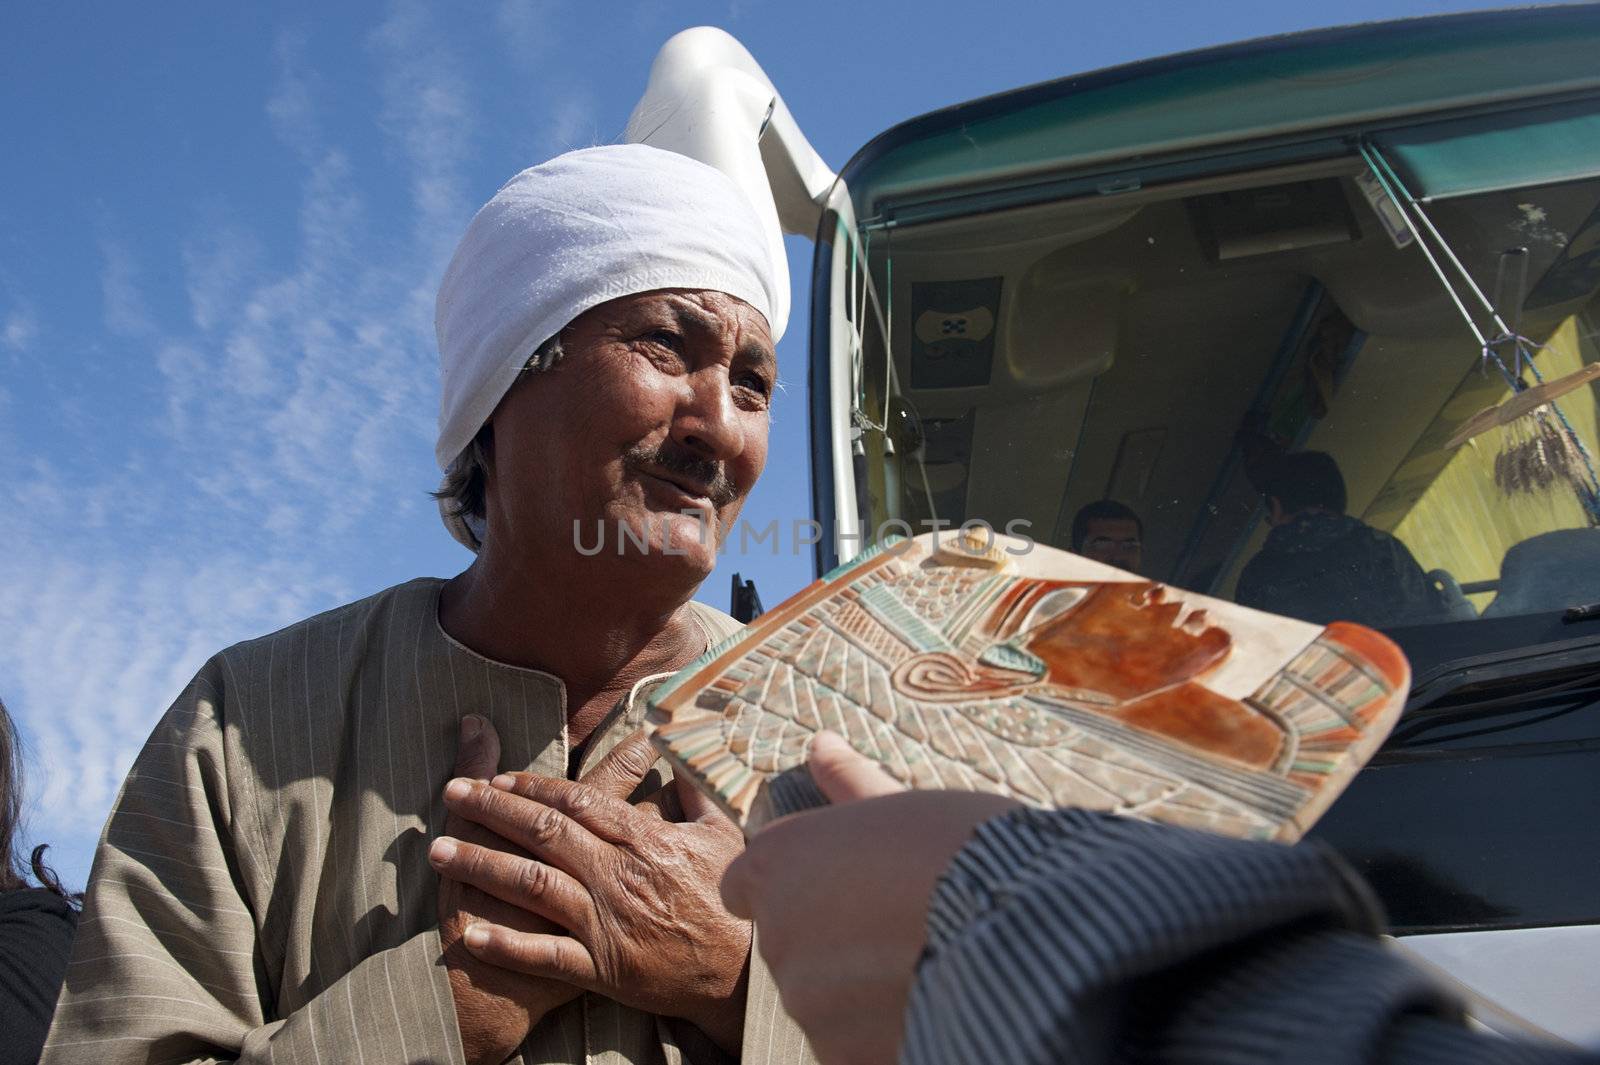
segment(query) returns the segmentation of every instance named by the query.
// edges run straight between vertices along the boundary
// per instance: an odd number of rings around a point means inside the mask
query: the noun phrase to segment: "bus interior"
[[[1594,457],[1600,454],[1595,386],[1587,382],[1531,416],[1448,447],[1468,419],[1538,381],[1556,381],[1600,360],[1600,178],[1500,186],[1427,200],[1424,212],[1438,239],[1403,221],[1353,134],[1337,155],[1244,170],[1219,157],[1213,173],[948,217],[860,226],[848,313],[859,315],[857,495],[860,516],[869,525],[982,522],[1070,550],[1072,519],[1083,505],[1110,498],[1131,508],[1142,522],[1142,575],[1228,599],[1270,530],[1263,490],[1272,463],[1291,451],[1329,454],[1346,483],[1348,515],[1401,541],[1429,577],[1440,623],[1564,609],[1600,600],[1600,529],[1592,495]],[[1508,486],[1496,477],[1497,459],[1547,421],[1576,445],[1570,470],[1544,484]],[[1372,622],[1385,629],[1420,619],[1380,614]],[[1488,355],[1463,311],[1490,341]],[[1501,572],[1516,545],[1521,562]]]

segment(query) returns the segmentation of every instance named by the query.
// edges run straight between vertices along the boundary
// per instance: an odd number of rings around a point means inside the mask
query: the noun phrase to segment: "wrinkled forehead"
[[[559,333],[563,337],[670,327],[691,344],[719,345],[735,356],[775,366],[775,348],[771,328],[763,312],[736,294],[710,289],[669,288],[627,295],[605,302],[579,315]]]

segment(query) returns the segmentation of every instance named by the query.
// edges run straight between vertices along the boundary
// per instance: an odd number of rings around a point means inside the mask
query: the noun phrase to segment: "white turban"
[[[618,297],[667,288],[716,290],[741,298],[766,317],[776,342],[786,322],[773,320],[778,282],[763,221],[743,191],[723,172],[686,156],[636,143],[571,151],[516,175],[477,213],[456,250],[441,282],[436,309],[436,330],[441,359],[442,387],[436,459],[445,470],[481,429],[537,348],[585,311]],[[444,516],[454,538],[476,551],[478,537],[459,520]]]

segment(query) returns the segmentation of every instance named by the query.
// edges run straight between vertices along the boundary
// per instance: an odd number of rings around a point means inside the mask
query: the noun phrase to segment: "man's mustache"
[[[699,487],[714,506],[720,508],[732,503],[739,495],[722,462],[697,457],[668,440],[654,446],[642,444],[636,445],[623,454],[625,465],[634,470],[647,473],[661,471],[668,472],[691,482]]]

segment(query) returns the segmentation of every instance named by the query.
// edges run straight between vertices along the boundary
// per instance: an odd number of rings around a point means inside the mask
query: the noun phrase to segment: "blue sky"
[[[1355,0],[1341,5],[1223,0],[1213,3],[836,3],[489,0],[467,4],[36,4],[10,11],[0,48],[0,130],[0,448],[0,695],[20,722],[30,751],[30,839],[48,842],[67,881],[83,884],[97,834],[129,763],[160,713],[215,649],[420,574],[453,575],[469,560],[439,526],[430,500],[438,375],[431,317],[437,277],[471,214],[511,174],[561,150],[618,139],[658,46],[676,30],[709,22],[734,32],[763,64],[822,156],[836,168],[873,135],[917,113],[1019,85],[1169,52],[1327,24],[1494,6],[1417,0]],[[808,517],[804,359],[809,243],[790,242],[796,314],[778,353],[787,387],[776,403],[769,469],[745,511],[754,524]],[[769,607],[811,579],[810,558],[759,546],[727,554],[701,598],[726,609],[730,572],[753,574]]]

